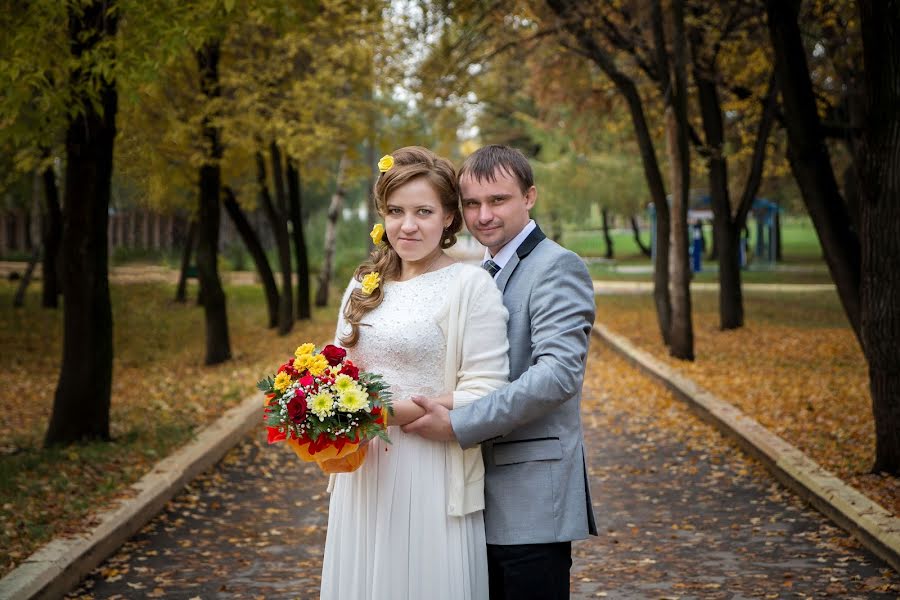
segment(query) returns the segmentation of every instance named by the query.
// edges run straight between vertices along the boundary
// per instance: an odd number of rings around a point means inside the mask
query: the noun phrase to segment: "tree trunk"
[[[672,319],[670,354],[674,357],[685,360],[694,360],[690,288],[690,279],[689,242],[687,220],[687,207],[688,201],[685,162],[688,158],[683,152],[678,138],[687,133],[679,127],[674,108],[670,107],[666,110],[666,132],[672,185],[671,229],[670,284]]]
[[[281,153],[277,145],[273,140],[270,144],[270,155],[272,167],[272,175],[276,204],[276,213],[278,217],[278,230],[276,234],[277,247],[282,276],[282,287],[279,304],[279,334],[284,335],[292,330],[294,321],[293,308],[292,266],[291,262],[290,233],[288,229],[288,205]]]
[[[24,273],[20,281],[13,299],[13,306],[17,308],[24,306],[25,295],[28,287],[33,277],[34,270],[41,257],[41,249],[39,245],[35,245],[32,251],[32,254],[28,262]]]
[[[151,223],[152,213],[148,210],[142,210],[142,247],[147,250],[151,250],[153,248],[151,232]]]
[[[302,193],[299,167],[293,159],[289,158],[287,162],[287,177],[290,218],[292,225],[292,234],[294,246],[294,256],[297,272],[297,320],[303,320],[311,319],[309,263],[304,233],[304,225],[302,219]]]
[[[338,167],[336,177],[335,190],[332,196],[328,211],[328,219],[325,236],[323,267],[320,274],[315,302],[316,306],[323,307],[327,305],[329,292],[329,288],[332,275],[336,241],[337,222],[342,208],[344,196],[344,176],[347,159],[346,154],[342,154]]]
[[[773,234],[775,238],[775,261],[779,263],[783,261],[782,231],[781,218],[781,212],[780,207],[777,207],[774,216],[774,221]]]
[[[258,237],[237,202],[233,190],[226,185],[223,189],[223,203],[225,208],[254,262],[262,284],[267,303],[268,315],[268,328],[275,328],[278,323],[278,311],[279,295],[276,283],[266,255]]]
[[[273,203],[268,189],[265,161],[263,153],[259,150],[256,154],[257,180],[259,188],[259,199],[272,230],[278,256],[282,282],[279,298],[278,323],[278,329],[279,335],[286,335],[293,328],[292,303],[286,301],[284,288],[287,287],[290,294],[291,285],[290,246],[286,218]]]
[[[62,265],[62,285],[65,301],[63,315],[63,357],[50,420],[44,445],[66,444],[85,439],[108,440],[113,350],[113,326],[108,277],[107,227],[113,160],[117,95],[114,82],[101,77],[96,97],[75,98],[80,108],[70,119],[66,134],[65,205],[63,215],[62,249],[66,258]],[[98,0],[78,9],[68,8],[69,49],[77,60],[84,61],[100,42],[115,35],[118,15],[112,0]],[[72,71],[71,80],[77,90],[96,72],[93,65],[85,65]]]
[[[634,241],[643,255],[647,257],[651,257],[652,253],[650,248],[644,244],[640,236],[640,228],[635,215],[631,215],[630,221],[634,236]]]
[[[719,285],[719,326],[722,331],[743,327],[744,319],[742,299],[740,260],[740,228],[734,225],[728,183],[727,160],[724,155],[725,138],[721,106],[716,82],[707,76],[708,70],[695,63],[694,73],[705,139],[705,145],[709,154],[706,161],[709,190],[713,215],[713,242],[719,265],[718,277]]]
[[[205,160],[199,171],[200,192],[198,217],[197,270],[204,310],[206,331],[206,351],[205,364],[210,365],[221,363],[231,358],[225,294],[221,284],[217,262],[220,224],[221,160],[223,151],[220,128],[214,124],[214,115],[205,113],[202,120],[202,134],[206,147]],[[206,41],[196,53],[201,80],[201,89],[208,102],[218,98],[221,93],[218,68],[220,45],[218,40]]]
[[[900,57],[900,0],[859,0],[865,64],[866,119],[863,137],[860,194],[861,255],[860,322],[862,345],[867,358],[876,434],[876,456],[873,471],[900,475],[900,336]]]
[[[58,298],[60,293],[59,278],[60,247],[62,232],[62,212],[60,206],[55,174],[52,167],[48,167],[43,174],[44,193],[47,211],[47,217],[43,233],[42,292],[42,306],[46,308],[58,308]]]
[[[719,284],[719,304],[720,330],[727,330],[741,328],[744,324],[744,317],[742,291],[742,281],[740,259],[740,228],[728,220],[714,214],[714,243],[717,249],[719,270],[718,276]]]
[[[715,230],[715,219],[713,222],[713,231],[712,242],[710,245],[710,249],[707,255],[707,261],[718,261],[719,255],[718,246],[717,246]]]
[[[605,258],[610,259],[614,258],[614,250],[613,241],[610,234],[609,225],[608,210],[605,206],[601,208],[602,222],[602,226],[605,243]]]
[[[194,251],[197,226],[196,221],[191,221],[187,231],[181,258],[181,266],[174,301],[180,303],[186,303],[186,284],[192,256]]]
[[[684,0],[673,0],[671,7],[674,26],[673,55],[674,87],[670,109],[666,115],[667,137],[672,175],[672,207],[671,226],[672,254],[670,258],[672,321],[670,355],[683,360],[694,360],[694,352],[690,282],[692,274],[690,266],[688,225],[687,220],[690,185],[690,160],[688,134],[689,126],[687,115],[687,43],[684,26]]]
[[[862,344],[860,329],[860,241],[850,227],[851,220],[839,190],[822,130],[806,57],[805,49],[797,19],[800,0],[766,0],[768,26],[775,56],[777,78],[781,95],[788,141],[788,156],[792,171],[818,235],[824,255],[846,314],[855,334]]]
[[[28,261],[24,276],[20,279],[18,287],[13,299],[13,306],[18,308],[24,306],[26,291],[33,277],[34,271],[41,257],[42,246],[42,242],[39,241],[31,246],[31,255]],[[30,222],[30,229],[34,229],[39,226],[41,221],[40,216],[41,212],[40,208],[41,202],[40,198],[41,192],[41,176],[35,171],[32,181],[32,203],[31,214],[34,215]],[[43,236],[36,232],[32,232],[30,237],[33,239],[42,240]]]

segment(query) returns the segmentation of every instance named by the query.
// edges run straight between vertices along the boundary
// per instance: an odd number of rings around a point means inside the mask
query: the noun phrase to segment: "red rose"
[[[299,424],[303,422],[305,418],[307,410],[307,403],[305,399],[305,394],[298,390],[288,403],[287,408],[289,417],[295,424]]]
[[[276,373],[286,372],[294,380],[299,374],[293,366],[292,362],[290,360],[289,362],[281,365]]]
[[[310,387],[315,385],[315,380],[312,375],[308,374],[300,378],[299,382],[301,386],[306,387]]]
[[[340,347],[328,344],[324,347],[321,353],[327,360],[330,366],[335,366],[341,363],[341,361],[345,358],[347,353],[346,350]]]
[[[359,380],[359,370],[350,360],[346,360],[342,366],[341,370],[341,374],[345,374],[349,376],[355,380]]]

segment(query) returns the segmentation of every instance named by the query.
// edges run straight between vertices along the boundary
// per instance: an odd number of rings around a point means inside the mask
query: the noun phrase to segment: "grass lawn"
[[[745,294],[746,327],[726,333],[718,329],[717,295],[713,292],[694,292],[693,299],[696,361],[689,363],[671,359],[660,340],[651,295],[623,295],[597,296],[598,320],[754,418],[892,512],[900,513],[900,479],[867,473],[874,461],[874,427],[865,360],[834,293],[771,294],[751,292]]]
[[[192,435],[229,408],[256,391],[255,382],[272,371],[303,341],[326,342],[333,336],[335,306],[317,311],[312,322],[298,323],[287,338],[265,328],[265,303],[260,286],[226,286],[233,360],[213,367],[204,366],[204,312],[192,302],[185,305],[173,304],[174,286],[166,284],[122,284],[112,286],[115,354],[113,376],[110,443],[91,443],[47,450],[41,447],[55,392],[61,354],[62,312],[39,308],[39,285],[32,285],[24,309],[12,309],[13,283],[0,282],[0,426],[0,576],[6,573],[53,536],[84,529],[89,512],[103,506],[149,470],[153,463],[189,441]],[[190,283],[189,297],[196,298],[196,283]]]
[[[741,276],[744,283],[831,283],[831,277],[822,258],[821,250],[816,233],[808,218],[788,218],[782,226],[783,261],[774,267],[751,262]],[[601,230],[569,230],[564,233],[562,244],[587,259],[592,278],[599,279],[633,281],[648,281],[652,279],[651,260],[640,253],[630,230],[616,230],[611,233],[615,250],[615,258],[611,260],[599,260],[604,256],[605,248]],[[717,264],[704,258],[702,271],[695,275],[695,282],[717,282]],[[755,247],[755,228],[751,228],[750,247]],[[649,232],[644,232],[642,236],[644,243],[649,245]],[[707,243],[711,242],[711,229],[706,227]],[[644,270],[634,268],[643,266]]]

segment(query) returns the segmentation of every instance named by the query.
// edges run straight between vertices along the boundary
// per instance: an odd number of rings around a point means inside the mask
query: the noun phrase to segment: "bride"
[[[413,395],[438,396],[449,409],[474,401],[507,382],[508,368],[506,327],[507,315],[500,294],[489,274],[479,267],[455,262],[443,250],[453,245],[462,223],[456,174],[450,162],[421,147],[405,147],[382,159],[379,165],[382,173],[375,187],[376,206],[384,221],[385,241],[378,225],[371,233],[376,244],[369,261],[359,266],[343,298],[335,341],[348,349],[348,355],[361,369],[382,374],[393,395],[394,413],[389,424],[390,445],[377,438],[370,443],[366,460],[357,471],[332,476],[328,526],[321,586],[321,599],[487,599],[488,579],[483,516],[483,465],[479,448],[462,450],[457,443],[433,442],[401,431],[400,427],[425,412],[408,399]]]

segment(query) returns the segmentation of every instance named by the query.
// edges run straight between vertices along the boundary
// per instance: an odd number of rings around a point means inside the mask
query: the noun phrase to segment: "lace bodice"
[[[443,392],[446,349],[446,341],[436,318],[449,298],[448,292],[460,265],[456,264],[424,274],[403,282],[392,281],[385,284],[383,302],[362,319],[358,344],[348,350],[348,357],[362,369],[381,374],[397,400],[416,394],[435,395]]]

